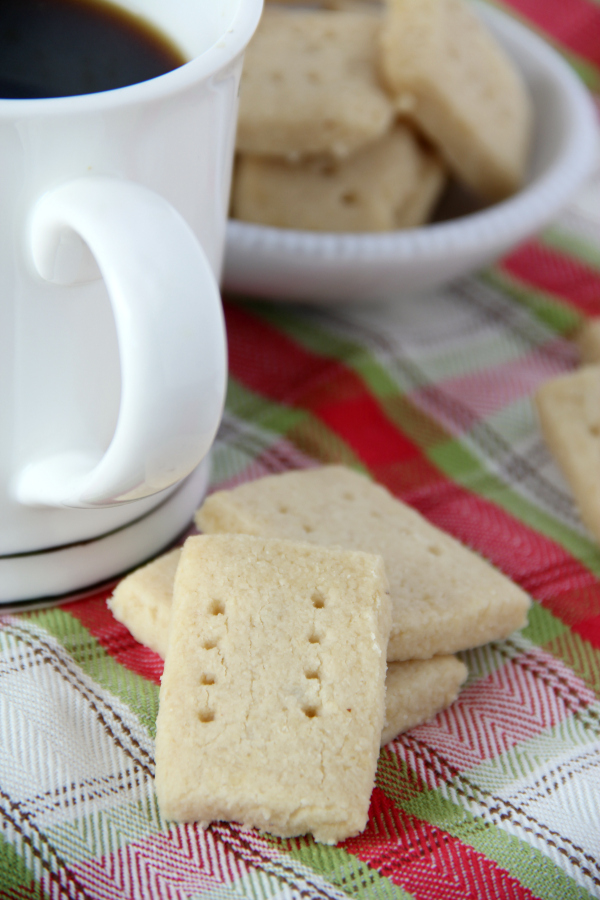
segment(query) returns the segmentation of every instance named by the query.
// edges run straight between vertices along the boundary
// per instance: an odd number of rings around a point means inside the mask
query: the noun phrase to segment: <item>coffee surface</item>
[[[102,0],[0,0],[0,98],[35,98],[69,96],[109,90],[151,79],[182,65],[187,60],[169,38],[144,20]]]

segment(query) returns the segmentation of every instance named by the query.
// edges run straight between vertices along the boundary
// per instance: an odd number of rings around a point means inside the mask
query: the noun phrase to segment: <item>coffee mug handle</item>
[[[86,278],[82,265],[91,252],[106,284],[116,325],[121,369],[121,398],[116,428],[108,449],[96,457],[76,450],[30,462],[18,475],[14,484],[16,498],[23,504],[83,508],[114,505],[152,495],[177,483],[197,466],[211,446],[222,415],[226,383],[226,342],[220,295],[216,280],[199,242],[180,214],[164,199],[143,186],[115,178],[94,176],[73,180],[47,192],[36,202],[30,222],[32,260],[39,275],[52,283],[69,284]]]

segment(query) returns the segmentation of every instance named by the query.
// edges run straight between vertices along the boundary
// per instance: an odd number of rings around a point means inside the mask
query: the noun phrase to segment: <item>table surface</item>
[[[263,475],[335,461],[359,467],[430,520],[485,556],[530,593],[534,602],[525,631],[463,655],[470,677],[455,705],[387,746],[381,753],[366,832],[333,848],[316,844],[309,837],[283,841],[220,822],[207,829],[169,825],[160,818],[153,789],[153,742],[162,660],[135,642],[106,609],[107,590],[61,607],[0,617],[0,898],[291,898],[358,897],[427,900],[600,897],[600,551],[581,522],[571,494],[542,441],[531,400],[536,388],[547,379],[579,364],[573,336],[587,317],[600,315],[600,167],[588,186],[548,229],[487,271],[426,296],[382,306],[315,308],[229,301],[225,304],[230,357],[230,380],[226,410],[213,454],[212,489],[231,486]],[[552,40],[600,96],[600,3],[596,0],[512,0],[509,8]]]

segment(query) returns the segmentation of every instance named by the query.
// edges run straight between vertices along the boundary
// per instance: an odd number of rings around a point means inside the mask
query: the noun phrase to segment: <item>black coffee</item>
[[[34,98],[68,96],[110,90],[154,78],[179,66],[186,61],[182,54],[167,38],[149,24],[111,4],[96,0],[0,0],[0,98]]]

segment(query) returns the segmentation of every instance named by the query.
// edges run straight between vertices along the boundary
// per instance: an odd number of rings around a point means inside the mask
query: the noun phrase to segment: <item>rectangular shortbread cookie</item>
[[[204,826],[215,820],[233,820],[283,837],[312,833],[317,841],[333,843],[360,832],[366,824],[384,717],[385,648],[390,628],[390,606],[383,560],[374,555],[243,535],[194,536],[186,541],[176,575],[168,651],[161,685],[156,737],[156,792],[165,819],[200,822]]]
[[[230,532],[282,537],[379,553],[384,559],[390,584],[392,603],[392,628],[388,650],[388,660],[427,658],[437,654],[448,654],[506,637],[525,624],[530,601],[522,590],[483,559],[447,534],[433,526],[414,510],[396,499],[385,489],[344,466],[327,466],[265,477],[230,490],[213,493],[196,514],[196,524],[204,533]]]
[[[297,160],[308,155],[322,154],[344,157],[383,135],[391,125],[393,118],[393,103],[378,82],[375,59],[378,19],[370,13],[298,10],[266,8],[258,28],[246,51],[241,86],[236,145],[238,152],[281,157]]]
[[[400,229],[414,228],[426,224],[432,217],[446,185],[447,181],[447,171],[439,156],[430,150],[423,154],[419,174],[412,189],[402,206],[396,209],[396,227]]]
[[[547,446],[571,488],[583,521],[598,542],[600,542],[600,364],[594,364],[550,380],[538,389],[535,400],[542,432]]]
[[[168,643],[168,633],[170,624],[173,589],[176,571],[182,551],[178,548],[139,568],[121,580],[106,603],[117,620],[123,623],[137,641],[152,649],[164,659]]]
[[[433,718],[436,714],[450,706],[456,699],[468,673],[466,665],[454,655],[432,657],[427,660],[411,660],[389,663],[386,677],[386,693],[385,720],[381,738],[381,747],[399,735]]]
[[[265,0],[266,4],[300,6],[306,9],[324,9],[342,11],[368,11],[375,15],[381,15],[383,4],[382,0],[305,0],[300,4],[295,0]]]
[[[354,232],[387,231],[421,225],[427,220],[443,188],[445,180],[444,168],[436,155],[423,148],[411,130],[405,126],[399,125],[383,137],[363,148],[346,160],[336,161],[325,158],[313,159],[293,164],[265,157],[242,155],[238,158],[233,189],[232,213],[235,218],[275,227],[334,232]]]
[[[386,675],[384,726],[381,741],[382,745],[404,732],[428,720],[455,700],[467,673],[465,665],[454,656],[439,656],[424,660],[389,663]],[[167,653],[169,624],[176,569],[181,553],[179,549],[159,557],[124,578],[117,587],[107,603],[117,619],[124,624],[138,641],[150,647],[164,659]]]
[[[462,181],[487,200],[494,201],[502,199],[519,189],[523,181],[531,134],[531,103],[520,73],[465,0],[389,0],[380,36],[381,48],[380,64],[382,78],[396,99],[397,108],[428,137],[446,160],[452,172]]]
[[[577,336],[577,341],[580,351],[582,364],[594,364],[600,362],[600,319],[592,319],[585,322]]]

